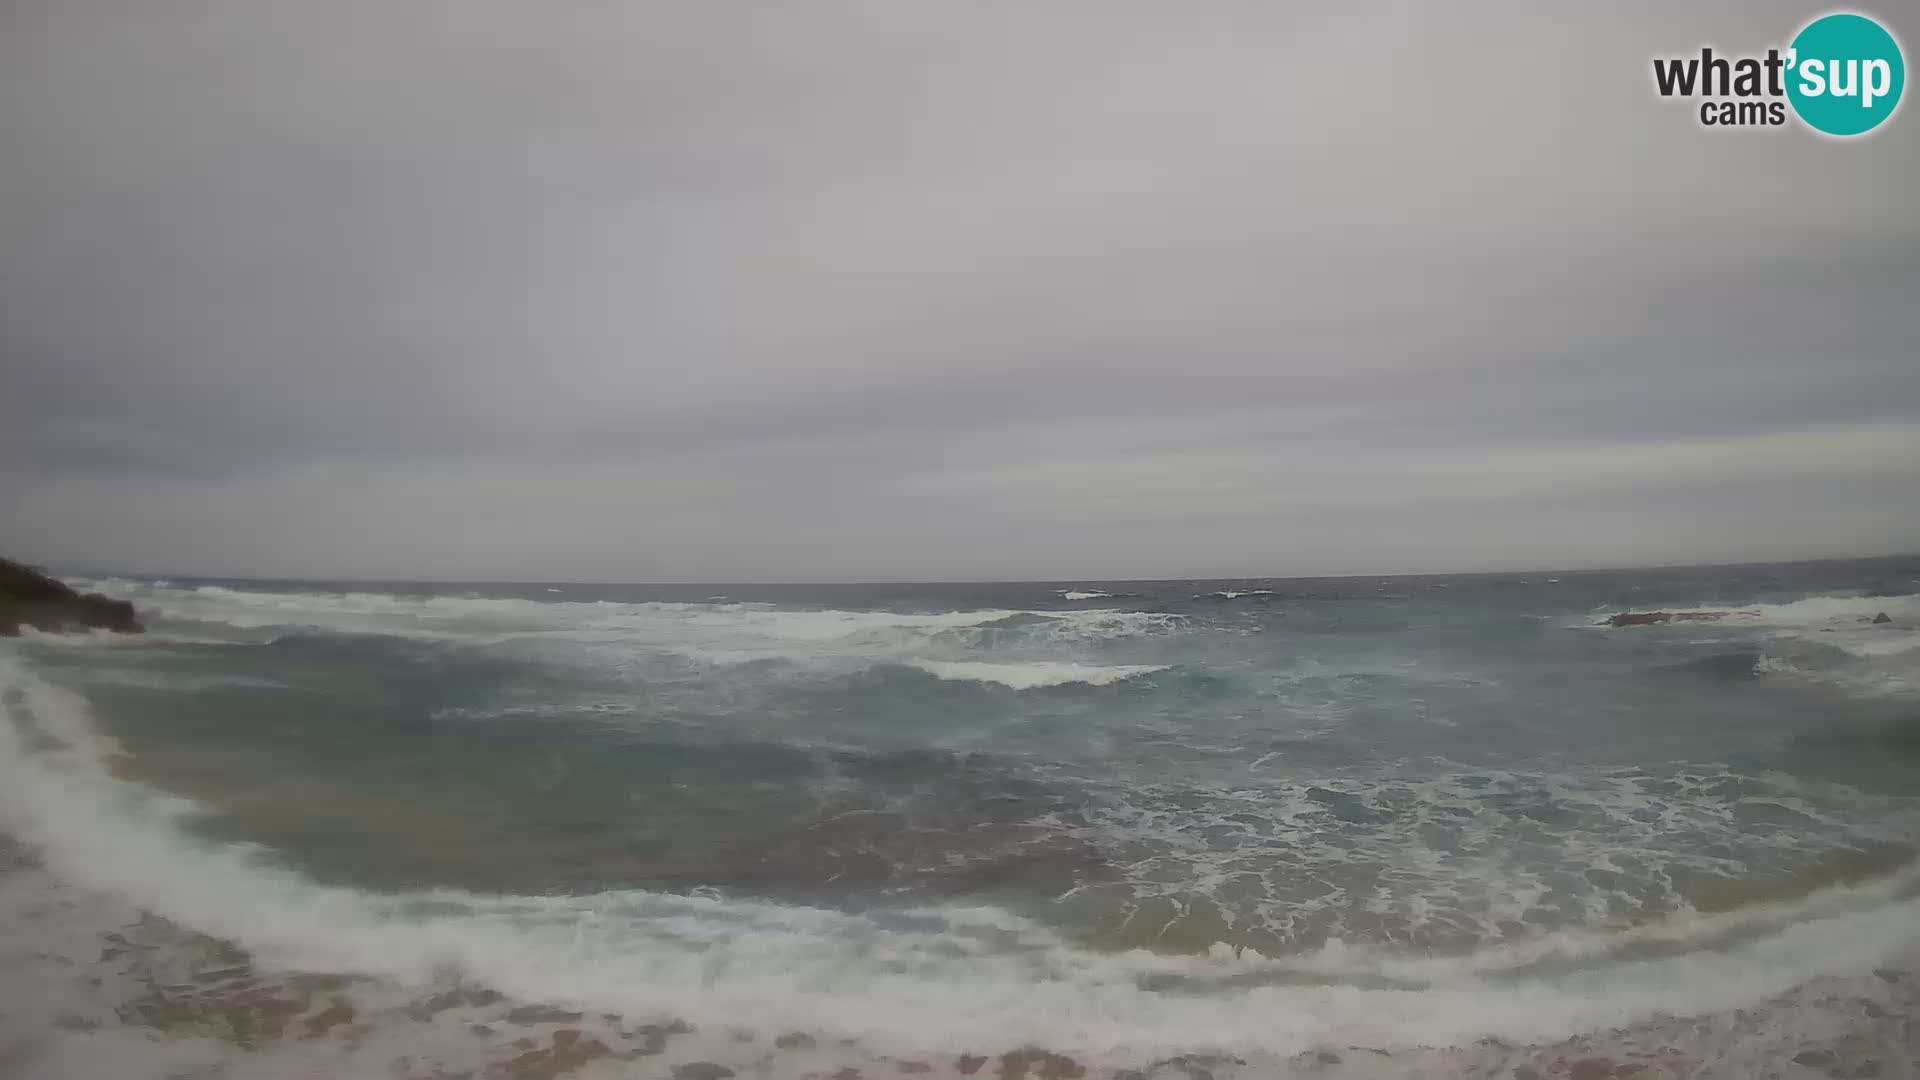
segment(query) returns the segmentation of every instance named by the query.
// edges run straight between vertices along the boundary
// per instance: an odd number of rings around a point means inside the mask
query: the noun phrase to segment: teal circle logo
[[[1874,20],[1857,14],[1841,13],[1820,17],[1803,28],[1791,43],[1787,96],[1801,120],[1822,134],[1845,137],[1863,134],[1876,128],[1893,114],[1901,100],[1905,79],[1904,58],[1893,35]]]

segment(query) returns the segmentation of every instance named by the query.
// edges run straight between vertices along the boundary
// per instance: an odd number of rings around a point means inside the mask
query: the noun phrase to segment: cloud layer
[[[576,4],[32,0],[0,12],[0,447],[0,543],[43,561],[159,571],[302,576],[698,580],[1304,574],[1748,559],[1913,550],[1920,535],[1920,129],[1910,115],[1857,144],[1792,132],[1709,133],[1649,85],[1653,54],[1777,45],[1811,13],[1784,4],[1347,10],[1338,5],[1079,3]]]

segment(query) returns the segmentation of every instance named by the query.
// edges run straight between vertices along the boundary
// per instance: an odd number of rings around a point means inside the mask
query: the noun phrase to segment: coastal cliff
[[[100,629],[121,633],[138,633],[144,630],[132,603],[95,593],[84,594],[23,564],[0,557],[0,636],[17,636],[23,626],[50,632],[64,632]]]

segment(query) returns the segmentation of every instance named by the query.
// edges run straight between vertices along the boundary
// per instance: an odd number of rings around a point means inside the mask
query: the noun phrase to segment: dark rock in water
[[[136,633],[144,630],[131,603],[97,594],[81,594],[60,582],[24,565],[0,557],[0,636],[17,636],[22,625],[55,633],[98,628],[121,633]]]
[[[1610,617],[1602,625],[1618,627],[1660,624],[1671,622],[1713,622],[1740,613],[1732,611],[1684,611],[1678,612],[1651,611],[1647,612],[1621,612]]]
[[[1040,1048],[1029,1047],[1003,1054],[1000,1059],[1000,1080],[1026,1080],[1029,1076],[1042,1080],[1075,1080],[1085,1075],[1085,1067],[1072,1059]]]
[[[1177,1070],[1187,1080],[1215,1080],[1213,1069],[1234,1066],[1243,1066],[1247,1063],[1241,1058],[1207,1054],[1184,1054],[1152,1063],[1141,1076],[1142,1080],[1149,1074],[1158,1077],[1167,1075],[1166,1070]],[[1117,1073],[1115,1079],[1119,1080]]]
[[[519,1080],[553,1080],[565,1074],[573,1072],[593,1061],[610,1055],[610,1049],[598,1039],[583,1038],[580,1029],[564,1028],[553,1032],[551,1046],[543,1049],[532,1049],[498,1066],[497,1071]]]
[[[585,1014],[546,1006],[531,1005],[513,1008],[507,1013],[505,1018],[508,1023],[523,1025],[546,1023],[572,1023],[580,1021]]]
[[[1607,620],[1606,625],[1617,627],[1647,625],[1667,622],[1672,618],[1668,612],[1629,612],[1617,613]]]
[[[1617,1075],[1615,1062],[1605,1057],[1593,1057],[1572,1061],[1568,1067],[1569,1080],[1602,1080]]]
[[[1015,629],[1030,626],[1054,624],[1058,621],[1057,617],[1027,612],[1021,612],[978,624],[979,628],[992,629]]]
[[[1880,612],[1870,621],[1874,624],[1890,624],[1893,620],[1884,612]]]

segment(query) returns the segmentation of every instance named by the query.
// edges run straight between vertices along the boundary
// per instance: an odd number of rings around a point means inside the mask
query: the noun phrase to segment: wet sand
[[[1452,1049],[1323,1045],[1287,1058],[1253,1060],[1205,1051],[1133,1062],[1035,1047],[984,1047],[919,1055],[882,1052],[830,1033],[760,1030],[746,1017],[738,1027],[700,1030],[671,1016],[632,1017],[509,999],[448,972],[433,986],[407,987],[345,973],[275,971],[244,950],[54,879],[30,848],[0,833],[0,1077],[45,1080],[86,1077],[279,1080],[326,1077],[425,1080],[528,1080],[626,1078],[721,1080],[733,1076],[843,1080],[909,1077],[1011,1080],[1203,1080],[1242,1077],[1309,1077],[1342,1080],[1431,1077],[1591,1080],[1614,1078],[1920,1078],[1920,985],[1911,956],[1863,981],[1816,980],[1762,1006],[1699,1018],[1669,1018],[1543,1045],[1521,1046],[1490,1040]]]

